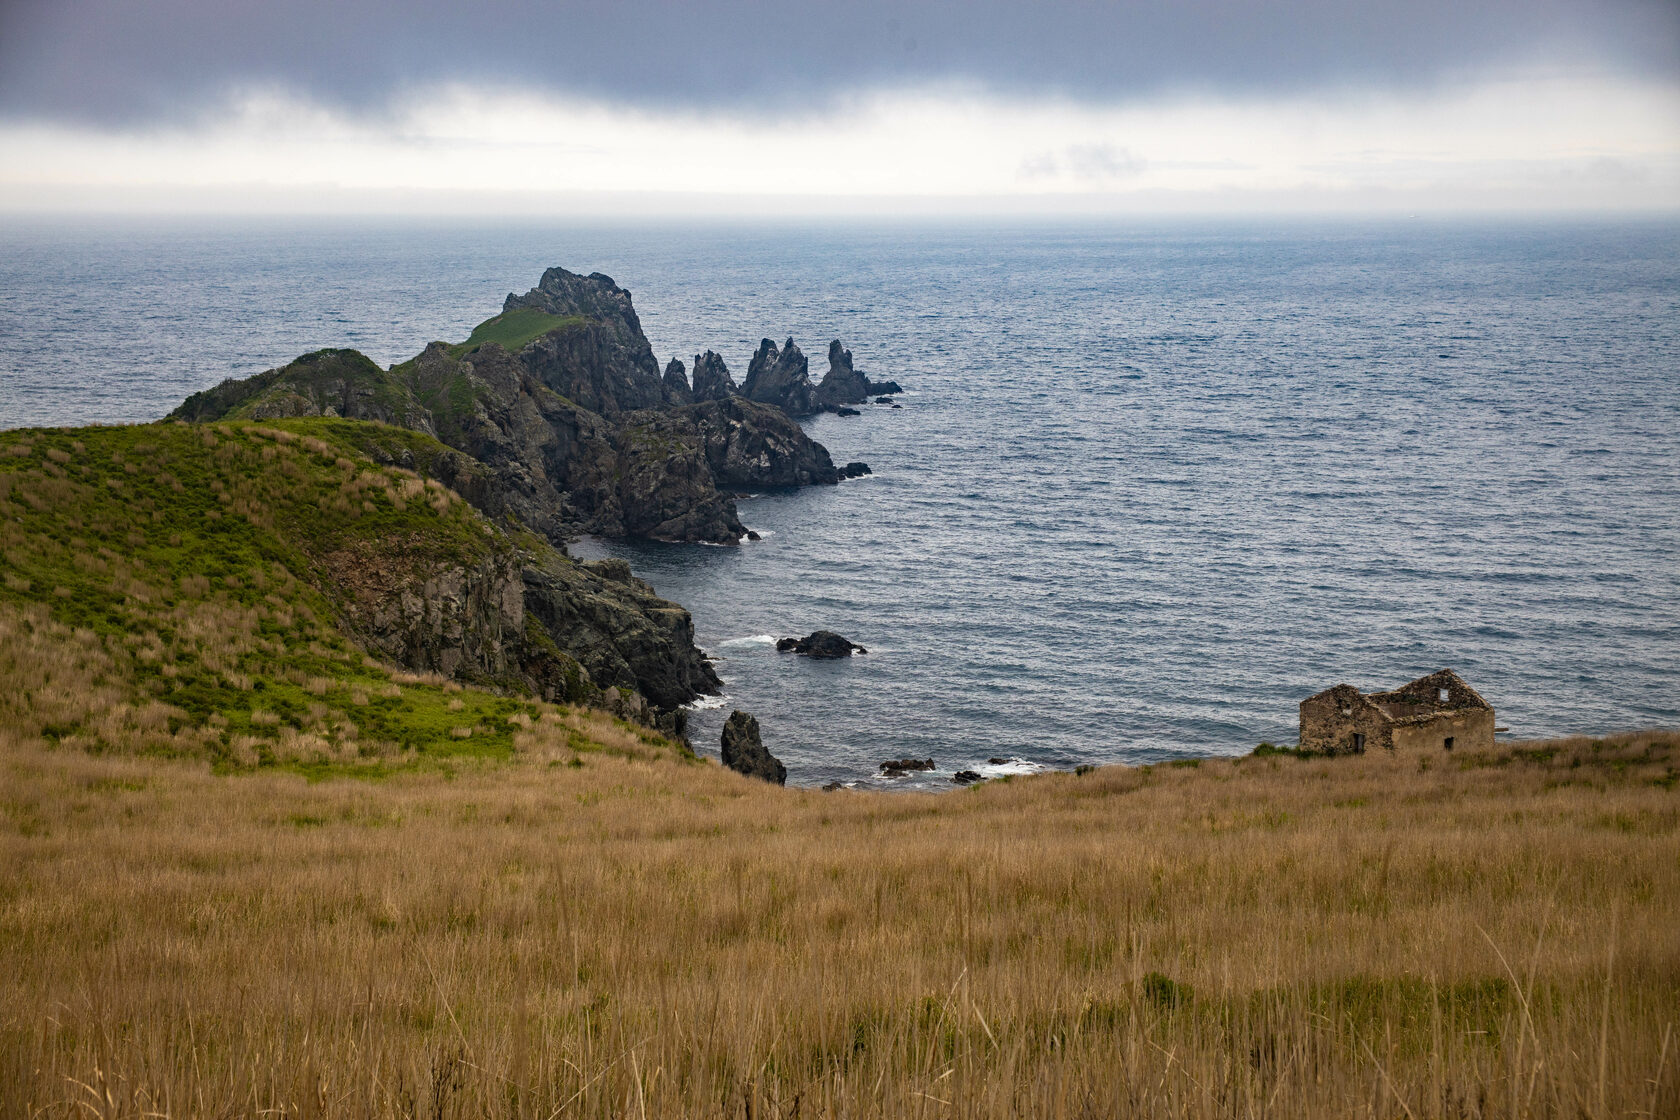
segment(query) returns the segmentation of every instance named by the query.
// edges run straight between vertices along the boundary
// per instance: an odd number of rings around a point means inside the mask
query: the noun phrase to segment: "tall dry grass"
[[[551,714],[521,729],[515,762],[315,784],[274,772],[216,778],[201,765],[5,745],[0,761],[0,1113],[7,1116],[686,1117],[1607,1117],[1680,1116],[1680,798],[1672,734],[1527,746],[1459,758],[1260,759],[1040,777],[939,796],[779,790],[672,757],[598,716]]]

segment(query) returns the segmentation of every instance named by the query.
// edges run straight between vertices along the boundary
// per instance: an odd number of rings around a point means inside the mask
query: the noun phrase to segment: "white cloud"
[[[785,210],[925,209],[944,199],[959,209],[1224,209],[1290,207],[1680,208],[1680,87],[1578,74],[1539,74],[1468,84],[1406,99],[1372,94],[1247,101],[1187,98],[1105,107],[1050,100],[1009,100],[961,89],[886,91],[859,96],[841,111],[797,119],[755,120],[716,114],[658,113],[599,103],[455,86],[418,93],[395,114],[359,119],[273,94],[250,93],[219,118],[191,128],[113,133],[20,124],[0,125],[0,204],[24,208],[92,207],[308,209],[473,209],[569,198],[601,211],[759,208],[768,197]]]

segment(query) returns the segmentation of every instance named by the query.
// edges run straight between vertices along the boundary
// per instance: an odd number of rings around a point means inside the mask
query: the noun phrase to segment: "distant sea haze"
[[[821,376],[828,340],[841,337],[870,377],[901,382],[903,407],[808,423],[838,461],[867,460],[871,478],[741,501],[741,518],[764,538],[737,548],[581,541],[574,552],[627,556],[637,573],[693,612],[700,644],[720,657],[726,699],[692,715],[696,745],[712,751],[731,709],[752,711],[795,784],[861,780],[887,758],[934,757],[939,769],[910,781],[945,786],[956,769],[1007,770],[1245,752],[1262,740],[1293,742],[1298,700],[1336,682],[1385,689],[1442,666],[1457,669],[1522,737],[1680,724],[1680,224],[1632,221],[1583,223],[1279,222],[1072,226],[593,226],[351,222],[7,221],[0,229],[0,427],[155,420],[191,392],[325,346],[352,346],[389,365],[437,338],[458,340],[551,265],[607,273],[629,289],[660,359],[717,349],[739,381],[760,337],[796,338]],[[836,629],[870,653],[824,664],[776,652],[765,638]]]

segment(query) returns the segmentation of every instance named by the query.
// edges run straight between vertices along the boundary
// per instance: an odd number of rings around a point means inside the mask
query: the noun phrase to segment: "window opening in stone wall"
[[[1448,688],[1443,687],[1438,690],[1439,701],[1445,703],[1449,701],[1450,693]]]
[[[1354,733],[1352,737],[1352,749],[1354,753],[1363,753],[1365,745],[1365,734],[1361,733]]]
[[[1444,737],[1444,749],[1448,751],[1452,750],[1454,746],[1454,737]]]

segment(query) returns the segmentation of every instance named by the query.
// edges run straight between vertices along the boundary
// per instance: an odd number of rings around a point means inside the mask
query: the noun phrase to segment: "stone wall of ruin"
[[[1365,734],[1364,750],[1392,747],[1391,722],[1352,686],[1341,685],[1300,703],[1299,745],[1302,749],[1331,754],[1353,753],[1354,734]],[[1351,715],[1342,715],[1344,709],[1351,709]]]
[[[1425,723],[1399,725],[1393,729],[1393,747],[1401,751],[1439,753],[1443,751],[1445,737],[1454,738],[1453,750],[1478,749],[1491,749],[1494,744],[1495,713],[1491,709],[1481,708],[1446,712]]]

